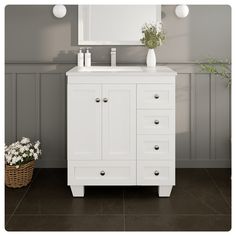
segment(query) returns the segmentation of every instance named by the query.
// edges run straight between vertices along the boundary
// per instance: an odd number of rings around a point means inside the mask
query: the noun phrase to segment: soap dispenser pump
[[[91,53],[89,52],[89,48],[86,49],[85,58],[85,67],[91,67]]]
[[[84,54],[82,50],[82,47],[81,49],[80,47],[79,52],[77,55],[77,63],[78,67],[83,67],[84,65]]]

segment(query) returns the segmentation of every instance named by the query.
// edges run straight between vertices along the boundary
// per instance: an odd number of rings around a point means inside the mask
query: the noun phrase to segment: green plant
[[[231,83],[231,71],[230,64],[228,60],[218,60],[214,58],[209,58],[211,59],[208,59],[207,63],[200,63],[201,71],[206,72],[212,74],[214,74],[219,77],[225,80],[226,82],[226,86],[229,87],[230,87]]]
[[[144,44],[147,48],[152,49],[157,48],[155,47],[161,46],[163,42],[164,42],[166,37],[164,32],[162,28],[162,24],[160,22],[158,25],[152,24],[148,24],[146,23],[142,28],[142,32],[143,36],[140,40],[142,44]]]

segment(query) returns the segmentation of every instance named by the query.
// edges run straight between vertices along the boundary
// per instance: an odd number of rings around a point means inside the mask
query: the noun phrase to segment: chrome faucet
[[[111,48],[111,66],[116,66],[116,48]]]

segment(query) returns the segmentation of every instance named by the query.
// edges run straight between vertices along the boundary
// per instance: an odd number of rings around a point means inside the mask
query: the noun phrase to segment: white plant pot
[[[149,49],[147,54],[146,61],[147,67],[156,67],[156,59],[155,50],[153,49]]]

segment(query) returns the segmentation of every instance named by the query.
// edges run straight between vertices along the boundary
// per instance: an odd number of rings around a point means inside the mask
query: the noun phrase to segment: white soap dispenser
[[[80,47],[79,52],[77,55],[77,63],[78,67],[83,67],[84,65],[84,53],[83,53],[81,48]]]
[[[91,67],[91,53],[89,52],[89,48],[87,48],[85,55],[85,67]]]

